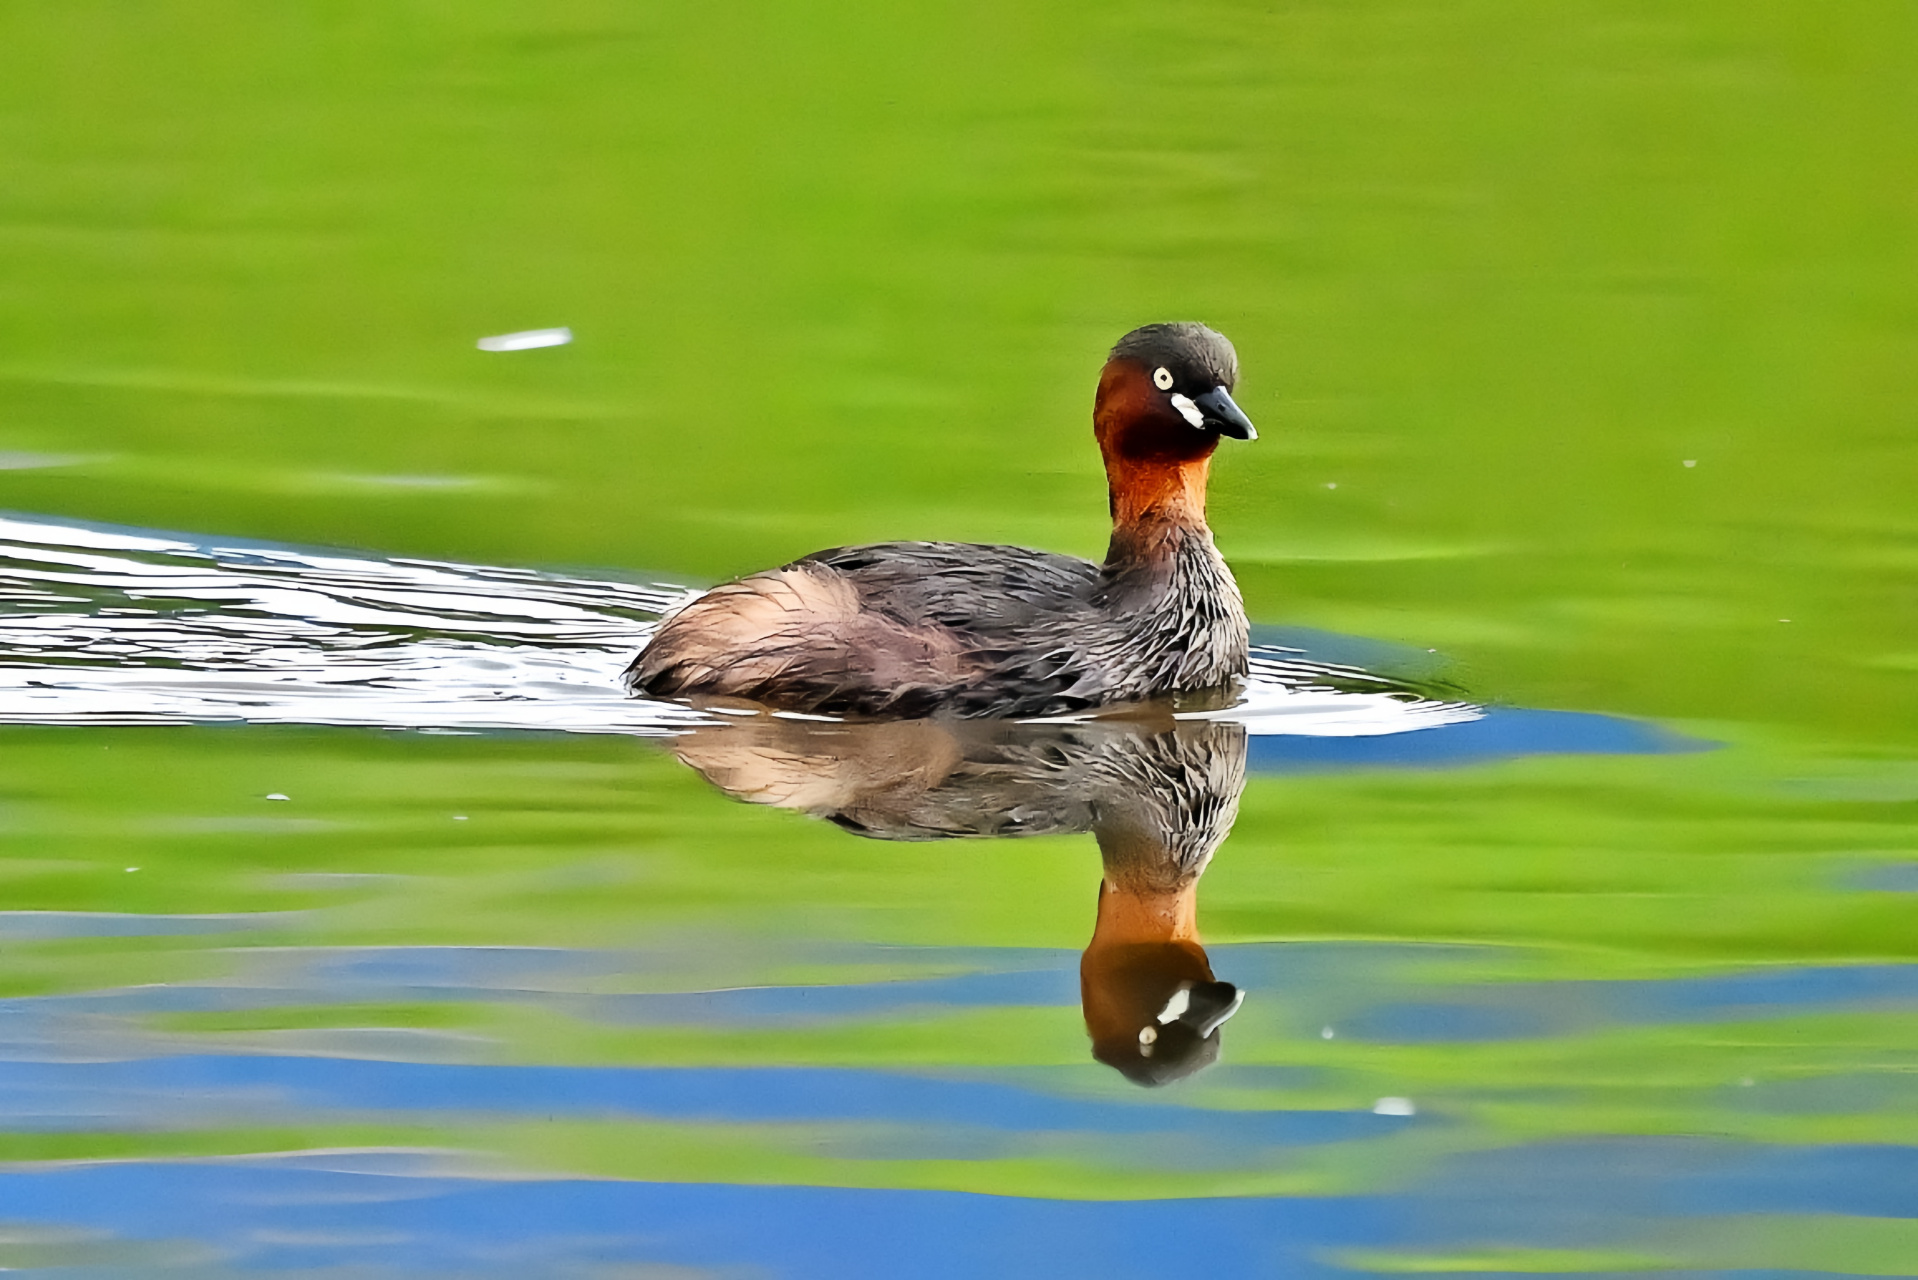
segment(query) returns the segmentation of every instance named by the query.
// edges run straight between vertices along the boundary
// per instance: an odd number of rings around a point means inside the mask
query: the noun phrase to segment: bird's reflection
[[[699,728],[675,740],[674,753],[716,785],[741,800],[805,812],[870,838],[912,841],[1093,832],[1104,867],[1093,932],[1081,962],[1082,1006],[1095,1057],[1142,1085],[1159,1085],[1190,1074],[1217,1060],[1221,1026],[1238,1008],[1242,993],[1214,977],[1196,929],[1196,892],[1200,875],[1233,826],[1245,780],[1246,734],[1238,724],[1108,719],[1067,724],[921,720],[857,724],[809,721],[754,714]]]

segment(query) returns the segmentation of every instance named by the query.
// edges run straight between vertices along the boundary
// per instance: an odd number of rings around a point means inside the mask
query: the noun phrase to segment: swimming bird
[[[1236,351],[1224,336],[1200,323],[1150,324],[1127,333],[1113,348],[1101,372],[1093,411],[1094,433],[1107,470],[1113,531],[1104,563],[1011,546],[931,542],[896,542],[831,549],[717,587],[668,615],[625,673],[631,691],[653,697],[743,700],[780,710],[860,717],[1059,715],[1109,704],[1228,690],[1247,672],[1249,631],[1240,592],[1205,523],[1205,499],[1210,460],[1222,436],[1255,440],[1254,425],[1231,397],[1240,375]]]

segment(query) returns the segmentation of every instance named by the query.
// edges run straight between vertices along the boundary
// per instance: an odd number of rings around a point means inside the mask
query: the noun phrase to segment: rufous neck
[[[1180,546],[1192,535],[1209,542],[1211,536],[1205,520],[1205,496],[1209,457],[1202,457],[1178,462],[1162,461],[1142,463],[1119,459],[1108,459],[1113,526],[1105,563],[1111,570],[1140,569],[1157,572],[1176,564]]]
[[[1111,510],[1115,531],[1170,526],[1205,529],[1206,492],[1210,462],[1210,455],[1176,461],[1156,459],[1141,461],[1109,456],[1107,466]]]

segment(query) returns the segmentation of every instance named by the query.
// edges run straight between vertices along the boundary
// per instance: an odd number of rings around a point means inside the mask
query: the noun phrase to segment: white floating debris
[[[289,801],[291,797],[282,793],[269,793],[264,798],[269,801]]]
[[[37,453],[24,451],[0,451],[0,470],[20,470],[65,467],[97,460],[86,455]]]
[[[137,866],[129,866],[124,869],[125,873],[133,873],[138,872],[141,868]]]
[[[1697,459],[1688,459],[1683,461],[1683,466],[1686,468],[1695,468],[1697,464]]]
[[[1738,1082],[1741,1087],[1749,1088],[1755,1086],[1755,1080],[1751,1077],[1744,1077]]]
[[[492,352],[505,352],[550,347],[569,344],[574,338],[569,327],[559,327],[521,331],[484,337],[477,340],[477,347],[481,350]]]
[[[458,815],[453,815],[451,820],[458,821],[468,821],[468,815],[460,814]]]
[[[1320,1035],[1323,1040],[1332,1040],[1335,1036],[1335,1030],[1329,1025],[1322,1028]]]
[[[1412,1100],[1402,1097],[1385,1097],[1378,1099],[1373,1108],[1373,1114],[1389,1116],[1412,1116],[1416,1114],[1416,1109]]]
[[[1327,482],[1324,487],[1329,490],[1336,490],[1338,486],[1337,482]]]

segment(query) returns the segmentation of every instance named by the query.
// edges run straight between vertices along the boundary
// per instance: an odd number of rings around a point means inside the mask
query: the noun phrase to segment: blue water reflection
[[[0,1173],[0,1197],[13,1221],[51,1224],[155,1245],[147,1269],[164,1270],[167,1242],[198,1242],[175,1269],[190,1274],[216,1256],[228,1266],[271,1272],[337,1268],[372,1274],[569,1275],[617,1263],[670,1265],[723,1274],[746,1268],[799,1280],[888,1280],[900,1276],[1335,1277],[1361,1273],[1338,1262],[1343,1251],[1517,1238],[1534,1247],[1578,1248],[1611,1242],[1620,1221],[1647,1229],[1685,1216],[1826,1213],[1887,1218],[1918,1217],[1918,1149],[1874,1146],[1728,1148],[1698,1139],[1671,1138],[1545,1145],[1452,1158],[1397,1195],[1128,1202],[1061,1202],[943,1192],[561,1180],[501,1180],[430,1155],[347,1153],[221,1161],[119,1162]],[[1687,1270],[1692,1275],[1786,1274]]]
[[[1249,745],[1248,768],[1262,774],[1348,768],[1455,766],[1500,759],[1563,754],[1594,755],[1660,754],[1707,749],[1710,745],[1646,722],[1592,713],[1488,708],[1480,719],[1395,734],[1355,737],[1254,736]]]
[[[278,982],[156,984],[86,993],[0,999],[6,1020],[223,1012],[342,1005],[478,1001],[554,1007],[573,1017],[617,1025],[731,1028],[811,1026],[973,1008],[1069,1008],[1079,1003],[1079,953],[1067,950],[879,947],[794,950],[775,957],[860,968],[964,969],[934,977],[601,994],[577,986],[605,977],[657,981],[643,953],[445,947],[380,949],[346,958],[316,947],[314,958],[270,955]],[[1210,946],[1215,962],[1248,989],[1296,1004],[1302,1025],[1336,1024],[1338,1035],[1372,1042],[1411,1043],[1579,1034],[1613,1027],[1693,1024],[1787,1016],[1807,1010],[1900,1010],[1918,1007],[1918,964],[1779,966],[1669,979],[1460,984],[1409,980],[1406,975],[1473,954],[1460,947],[1325,943],[1253,943]]]
[[[1341,1028],[1356,1038],[1388,1042],[1434,1042],[1503,1039],[1573,1034],[1609,1026],[1715,1022],[1778,1016],[1801,1010],[1894,1010],[1918,1006],[1918,964],[1804,966],[1661,980],[1516,984],[1442,990],[1429,999],[1380,1006],[1355,1013]]]
[[[470,1065],[232,1054],[181,1056],[129,1062],[0,1062],[0,1115],[11,1125],[71,1129],[176,1123],[190,1115],[201,1123],[238,1117],[249,1122],[289,1121],[329,1111],[640,1117],[737,1123],[874,1122],[921,1127],[961,1126],[1015,1133],[1081,1132],[1091,1135],[1177,1134],[1202,1140],[1218,1163],[1229,1164],[1262,1146],[1358,1140],[1396,1132],[1416,1120],[1361,1111],[1221,1111],[1144,1101],[1078,1098],[990,1080],[925,1077],[886,1071],[828,1068],[663,1068]]]
[[[231,1264],[262,1271],[344,1268],[389,1274],[570,1275],[617,1263],[689,1266],[701,1274],[761,1274],[812,1280],[1094,1275],[1191,1277],[1345,1274],[1312,1258],[1325,1247],[1403,1239],[1402,1208],[1374,1199],[1217,1200],[1168,1203],[1060,1202],[942,1192],[570,1181],[514,1182],[440,1176],[410,1167],[415,1161],[370,1161],[346,1171],[289,1160],[105,1165],[0,1177],[0,1194],[16,1220],[55,1222],[132,1239],[204,1242]]]
[[[1908,863],[1895,863],[1859,869],[1850,879],[1850,887],[1866,891],[1904,893],[1918,893],[1918,862]]]

